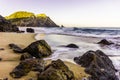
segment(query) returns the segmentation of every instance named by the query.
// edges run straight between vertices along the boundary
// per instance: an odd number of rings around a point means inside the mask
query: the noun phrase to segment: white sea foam
[[[114,56],[114,55],[116,55],[120,55],[120,29],[109,29],[111,28],[107,29],[108,28],[104,29],[93,29],[95,30],[87,29],[70,28],[34,28],[36,34],[37,33],[38,33],[35,37],[36,40],[44,39],[51,45],[53,49],[55,49],[54,53],[49,57],[44,59],[47,59],[45,60],[49,59],[56,60],[56,59],[60,59],[74,63],[73,59],[75,58],[73,57],[77,57],[82,55],[86,52],[90,50],[94,50],[94,51],[98,50],[102,50],[105,54],[109,55],[113,55],[112,57],[109,58],[113,61],[113,65],[114,64],[116,68],[120,70],[120,57],[118,56]],[[101,39],[105,39],[109,40],[113,42],[118,45],[112,45],[103,47],[99,46],[101,45],[95,44],[101,40]],[[78,45],[79,47],[79,49],[73,49],[64,47],[60,47],[60,45],[66,45],[70,43],[74,43]],[[24,31],[27,29],[25,28],[21,28],[19,29]],[[64,35],[61,35],[62,34]]]

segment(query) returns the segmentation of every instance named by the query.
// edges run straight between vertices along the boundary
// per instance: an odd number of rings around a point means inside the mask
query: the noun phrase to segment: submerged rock
[[[21,61],[19,65],[14,68],[12,72],[10,72],[11,77],[15,78],[19,78],[26,75],[31,71],[34,70],[32,71],[37,71],[42,72],[44,70],[44,66],[45,64],[43,60],[41,59],[42,60],[38,59],[36,59],[30,58],[32,59],[27,59],[23,61]]]
[[[52,52],[51,48],[47,43],[45,40],[40,40],[36,41],[32,43],[28,46],[26,48],[22,49],[15,45],[11,45],[14,46],[12,48],[14,52],[23,53],[27,52],[28,53],[32,56],[38,58],[46,57],[52,54]]]
[[[34,29],[30,28],[27,28],[26,31],[30,33],[34,33]]]
[[[64,47],[74,48],[78,48],[80,47],[75,44],[69,44],[66,46]]]
[[[116,71],[117,71],[113,65],[112,61],[110,60],[108,56],[103,53],[102,51],[99,50],[95,51],[90,51],[86,52],[83,56],[79,57],[75,57],[74,60],[74,61],[83,67],[87,68],[85,69],[86,73],[90,74],[92,76],[88,78],[90,79],[88,80],[118,80],[117,76],[115,75]]]
[[[64,62],[59,59],[55,61],[52,61],[52,63],[48,65],[42,73],[39,74],[41,75],[39,75],[37,80],[75,80],[74,77],[74,76],[73,72],[69,70],[69,69],[64,63]]]
[[[106,40],[107,39],[103,39],[99,42],[97,43],[99,44],[108,45],[115,44],[111,42]]]

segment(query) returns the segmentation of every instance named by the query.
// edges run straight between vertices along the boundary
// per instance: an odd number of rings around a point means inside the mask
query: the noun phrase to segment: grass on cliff
[[[22,18],[20,19],[25,18],[36,18],[34,17],[43,18],[47,18],[46,14],[42,13],[44,14],[39,14],[35,15],[34,13],[25,11],[20,11],[16,12],[10,15],[5,17],[5,18],[9,20],[10,19],[18,19]]]

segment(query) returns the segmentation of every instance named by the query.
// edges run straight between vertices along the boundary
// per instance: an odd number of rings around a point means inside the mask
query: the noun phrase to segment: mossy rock
[[[32,59],[27,59],[23,61],[21,61],[19,65],[14,68],[12,72],[10,72],[10,76],[14,78],[21,78],[21,77],[26,75],[31,71],[35,71],[38,70],[36,71],[40,72],[44,70],[44,65],[45,65],[43,60],[41,59],[42,60],[38,59],[36,59],[30,58]],[[36,70],[35,70],[35,69],[36,69]]]
[[[55,61],[52,61],[52,63],[48,65],[42,73],[39,74],[41,75],[39,75],[37,80],[75,80],[73,72],[69,70],[69,69],[64,63],[64,62],[59,59]]]

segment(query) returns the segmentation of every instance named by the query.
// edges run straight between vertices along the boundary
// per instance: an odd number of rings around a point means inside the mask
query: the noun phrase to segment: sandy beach
[[[20,56],[20,54],[17,54],[12,51],[9,47],[8,44],[13,43],[17,44],[18,45],[23,48],[24,48],[28,45],[34,41],[36,40],[34,38],[35,34],[27,33],[28,34],[18,33],[0,33],[0,48],[4,48],[6,50],[0,50],[0,58],[2,58],[2,61],[0,61],[0,80],[4,78],[8,78],[10,80],[28,80],[30,78],[35,78],[36,80],[36,76],[35,72],[31,72],[26,76],[23,77],[19,79],[14,79],[8,74],[19,64],[20,60],[19,62]],[[69,69],[73,71],[75,76],[77,80],[81,80],[82,77],[85,77],[89,75],[85,74],[84,69],[85,68],[80,67],[80,66],[69,62],[65,62],[65,63],[69,68]],[[50,61],[46,61],[49,63],[50,63]]]

